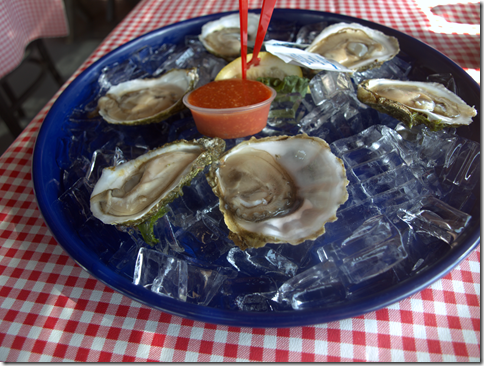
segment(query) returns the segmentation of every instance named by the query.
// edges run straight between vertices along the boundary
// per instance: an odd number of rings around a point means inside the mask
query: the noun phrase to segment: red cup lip
[[[273,101],[277,95],[277,92],[271,87],[261,83],[263,85],[268,88],[272,92],[271,96],[267,99],[261,102],[254,104],[246,106],[233,108],[221,108],[223,109],[209,108],[197,107],[188,102],[189,95],[193,92],[193,90],[186,94],[183,98],[183,102],[186,107],[199,113],[210,114],[224,114],[245,112],[249,111],[265,106]]]

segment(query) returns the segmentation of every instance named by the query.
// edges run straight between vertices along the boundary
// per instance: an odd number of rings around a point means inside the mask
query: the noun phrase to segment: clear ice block
[[[359,283],[378,275],[388,270],[407,257],[401,236],[398,230],[389,220],[385,215],[378,215],[367,220],[346,239],[342,243],[338,242],[323,246],[317,251],[323,262],[327,258],[333,259],[338,267],[349,279],[351,283]]]
[[[222,299],[222,306],[229,309],[238,310],[263,312],[268,311],[273,311],[276,304],[272,299],[276,294],[278,288],[275,280],[269,275],[265,275],[261,276],[245,276],[232,279],[227,279],[224,284],[221,291],[223,295]]]
[[[296,310],[319,307],[324,304],[332,303],[336,303],[345,299],[346,295],[344,288],[339,276],[339,270],[331,259],[327,259],[316,265],[302,272],[290,279],[280,286],[276,294],[273,298],[274,301],[283,304],[290,304],[292,308]]]
[[[441,178],[445,184],[458,186],[462,189],[471,190],[480,182],[480,145],[476,142],[460,138],[456,136],[456,143],[453,149],[450,149],[446,155],[446,159],[443,170],[441,174]]]
[[[234,247],[228,252],[227,257],[228,262],[237,270],[252,276],[262,275],[270,273],[289,278],[295,275],[298,269],[297,265],[277,252],[273,249],[268,247],[258,248],[250,248],[244,251],[237,247]]]
[[[456,208],[462,210],[472,210],[474,196],[472,191],[480,181],[480,144],[456,135],[454,129],[441,130],[436,132],[430,131],[424,126],[419,126],[411,130],[400,125],[397,132],[403,137],[398,146],[402,155],[411,168],[415,176],[419,177],[435,196]]]
[[[308,45],[312,43],[315,38],[320,34],[322,30],[328,26],[328,23],[324,21],[325,22],[319,22],[306,25],[300,28],[297,34],[296,39],[296,43]]]
[[[430,196],[426,196],[411,208],[407,210],[401,209],[398,212],[398,216],[401,220],[406,222],[417,234],[426,234],[437,238],[452,246],[457,238],[463,231],[472,216],[458,210],[434,197]]]
[[[354,81],[358,84],[367,79],[373,79],[380,78],[400,80],[408,80],[408,75],[410,74],[413,65],[402,58],[397,56],[390,60],[385,62],[379,67],[360,72],[355,72],[353,76]]]
[[[321,105],[324,101],[332,98],[339,93],[344,93],[350,95],[356,93],[351,78],[349,74],[335,71],[329,71],[323,70],[311,79],[309,86],[313,100],[316,105]]]
[[[361,105],[351,94],[343,93],[337,93],[332,98],[324,100],[321,104],[312,109],[299,122],[300,128],[298,132],[320,137],[329,143],[336,141],[342,138],[346,138],[361,132],[370,126],[379,122],[379,115],[374,109]]]
[[[185,302],[189,302],[207,306],[219,290],[225,280],[235,275],[234,271],[228,268],[224,268],[220,267],[215,269],[204,268],[193,264],[187,261],[176,258],[151,249],[141,248],[138,253],[133,279],[133,283],[150,289],[154,292],[163,296],[167,296]]]
[[[296,36],[297,31],[296,22],[293,22],[284,20],[284,21],[276,19],[272,19],[268,27],[267,32],[266,39],[278,40],[288,42],[292,42]]]

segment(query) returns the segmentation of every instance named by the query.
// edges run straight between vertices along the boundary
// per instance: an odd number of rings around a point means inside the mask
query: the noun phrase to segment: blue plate
[[[380,292],[335,306],[308,310],[261,313],[225,310],[181,302],[177,300],[160,296],[140,286],[133,285],[130,280],[102,262],[90,243],[82,240],[77,234],[77,224],[73,214],[80,209],[73,205],[71,218],[58,206],[58,198],[62,192],[62,168],[53,162],[58,146],[53,142],[65,137],[64,125],[74,109],[89,100],[101,71],[105,67],[124,61],[134,52],[145,46],[158,46],[164,43],[178,44],[184,42],[185,35],[199,35],[202,25],[231,13],[214,14],[177,23],[148,33],[121,46],[95,62],[77,77],[58,98],[47,115],[38,134],[33,157],[33,178],[35,194],[42,214],[53,235],[66,252],[86,271],[114,290],[150,307],[172,314],[199,321],[236,326],[259,327],[290,327],[324,323],[356,316],[385,307],[403,299],[425,288],[445,275],[466,257],[480,242],[479,217],[473,219],[472,223],[458,239],[458,243],[431,266],[417,274]],[[480,89],[476,82],[460,67],[442,54],[414,38],[390,28],[356,18],[316,11],[275,9],[273,20],[290,20],[300,26],[325,21],[329,23],[344,22],[356,22],[398,38],[402,51],[413,61],[429,74],[436,73],[452,73],[457,84],[457,93],[470,105],[480,106]],[[480,137],[480,125],[478,120],[468,127],[458,128],[459,135],[477,141]],[[477,187],[475,194],[478,200],[481,194]]]

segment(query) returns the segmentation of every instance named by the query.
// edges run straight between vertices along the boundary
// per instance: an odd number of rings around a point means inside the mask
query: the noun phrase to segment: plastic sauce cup
[[[272,92],[269,98],[259,103],[241,107],[231,108],[204,108],[195,106],[188,101],[190,96],[193,91],[185,95],[182,102],[190,109],[198,131],[202,134],[209,137],[218,137],[224,139],[229,139],[249,136],[258,133],[266,126],[271,103],[278,93],[272,88],[261,83],[261,84]]]

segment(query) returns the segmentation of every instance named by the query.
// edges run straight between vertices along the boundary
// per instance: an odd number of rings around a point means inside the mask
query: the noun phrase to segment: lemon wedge
[[[272,77],[282,79],[287,76],[294,75],[302,77],[302,71],[300,67],[295,65],[285,63],[283,60],[267,52],[260,52],[259,55],[260,61],[259,65],[250,67],[247,71],[247,80],[255,80],[260,77]],[[215,79],[215,81],[227,79],[240,78],[242,77],[241,72],[241,56],[225,66],[218,74]],[[247,54],[247,63],[252,59],[253,54]]]

